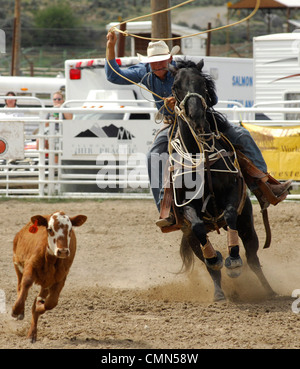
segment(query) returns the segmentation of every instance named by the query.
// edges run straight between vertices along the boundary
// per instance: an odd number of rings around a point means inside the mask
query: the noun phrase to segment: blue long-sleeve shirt
[[[170,72],[167,73],[165,78],[166,79],[162,80],[152,73],[151,68],[149,63],[141,63],[137,64],[125,69],[120,68],[115,59],[109,61],[112,67],[119,73],[123,76],[126,77],[136,83],[141,83],[146,86],[149,90],[154,92],[162,97],[169,97],[172,95],[172,91],[171,91],[174,80],[174,78]],[[109,65],[106,60],[105,65],[105,70],[108,81],[115,84],[124,85],[128,85],[132,83],[124,79],[118,75],[111,69]],[[156,95],[153,95],[157,109],[163,114],[170,115],[164,108],[160,110],[164,104]],[[174,65],[176,65],[175,61],[170,62]]]

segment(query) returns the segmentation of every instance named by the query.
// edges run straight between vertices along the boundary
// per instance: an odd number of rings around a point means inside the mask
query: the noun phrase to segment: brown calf
[[[80,226],[86,221],[87,217],[83,215],[78,215],[74,217],[70,218],[62,212],[57,212],[53,214],[45,216],[37,215],[32,217],[30,222],[19,231],[14,238],[13,249],[13,260],[18,279],[18,297],[12,309],[12,316],[20,320],[24,318],[24,307],[29,288],[35,283],[42,287],[32,306],[32,317],[31,326],[28,333],[28,338],[35,343],[37,336],[37,324],[39,316],[47,310],[51,310],[57,305],[59,296],[64,284],[75,255],[76,249],[76,238],[72,226]]]

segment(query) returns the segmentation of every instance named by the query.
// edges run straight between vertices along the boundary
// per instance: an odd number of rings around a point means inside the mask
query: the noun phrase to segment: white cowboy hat
[[[145,63],[149,63],[163,61],[168,59],[179,52],[180,48],[178,45],[174,46],[170,52],[169,48],[165,42],[163,41],[158,41],[154,42],[149,42],[147,50],[147,56],[144,56],[140,54],[136,54],[141,62]]]

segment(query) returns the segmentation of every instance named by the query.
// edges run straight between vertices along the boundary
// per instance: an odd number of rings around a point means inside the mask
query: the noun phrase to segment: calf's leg
[[[39,294],[36,298],[33,304],[32,309],[32,315],[31,326],[28,332],[27,336],[31,341],[32,343],[36,342],[37,336],[37,326],[38,320],[40,315],[44,314],[47,310],[51,310],[57,305],[60,293],[65,283],[66,278],[63,280],[55,284],[47,290],[42,288]]]
[[[33,284],[32,267],[28,267],[24,269],[23,276],[20,272],[18,273],[17,271],[18,281],[18,297],[12,309],[12,316],[18,319],[18,320],[22,320],[24,317],[24,310],[26,298],[27,298],[29,289],[32,285]]]

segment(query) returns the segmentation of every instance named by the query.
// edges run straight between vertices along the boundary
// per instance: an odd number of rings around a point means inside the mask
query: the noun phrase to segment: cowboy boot
[[[276,197],[279,197],[289,190],[290,186],[291,188],[292,180],[289,180],[283,183],[277,184],[273,184],[266,182],[266,183],[271,189],[271,190]]]
[[[171,213],[170,214],[167,218],[161,218],[156,221],[156,225],[161,228],[166,227],[168,227],[174,225],[176,222],[175,216]]]
[[[172,187],[168,187],[164,189],[164,196],[162,200],[161,199],[160,212],[160,218],[156,221],[156,225],[161,228],[162,232],[164,227],[165,231],[167,228],[172,226],[176,224],[177,220],[174,214],[173,203],[173,191]]]
[[[275,206],[286,198],[289,192],[288,191],[292,184],[292,180],[289,180],[283,183],[281,183],[276,180],[268,174],[264,178],[260,178],[257,182],[258,188],[253,190],[252,191],[259,201],[261,205],[263,204],[262,208],[265,209],[271,204]]]

